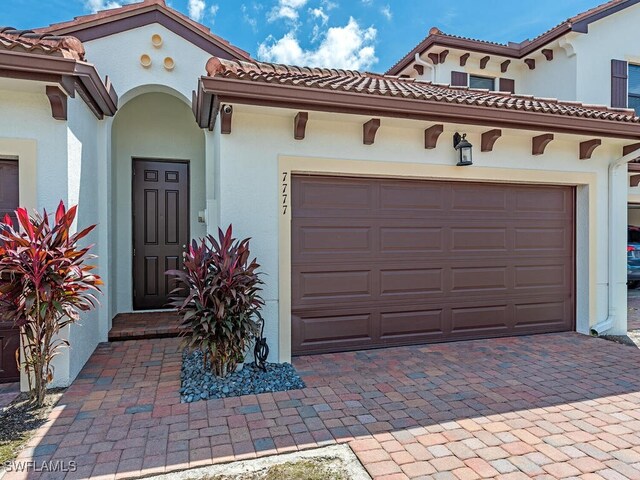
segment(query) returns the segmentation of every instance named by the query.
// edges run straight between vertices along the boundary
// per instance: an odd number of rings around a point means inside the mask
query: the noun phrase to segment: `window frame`
[[[490,91],[496,91],[496,82],[497,78],[495,77],[486,76],[470,74],[468,76],[468,86],[469,88],[480,89],[485,89],[482,87],[472,87],[471,84],[472,78],[482,79],[485,80],[491,80],[492,82],[492,88],[488,89]]]
[[[634,71],[640,76],[640,64],[628,63],[627,68],[627,108],[631,108],[629,105],[631,104],[630,99],[632,98],[638,101],[639,106],[635,108],[636,114],[640,115],[640,87],[637,93],[635,92],[632,93],[630,88],[631,82],[631,72]],[[638,83],[640,86],[640,81]]]

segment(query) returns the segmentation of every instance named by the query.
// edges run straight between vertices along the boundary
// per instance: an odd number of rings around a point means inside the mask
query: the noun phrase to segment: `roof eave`
[[[567,115],[550,114],[501,108],[494,108],[456,103],[451,103],[337,91],[328,91],[288,85],[276,85],[216,77],[201,77],[199,83],[197,116],[200,127],[212,129],[219,110],[217,106],[223,103],[230,103],[353,114],[464,124],[583,135],[630,139],[640,139],[640,124],[636,123],[596,119]]]
[[[118,96],[109,81],[105,85],[92,65],[72,59],[54,56],[40,55],[9,51],[0,51],[0,77],[18,78],[57,83],[72,97],[77,90],[99,119],[102,115],[113,116],[117,109]],[[78,88],[76,81],[80,83],[82,89]]]

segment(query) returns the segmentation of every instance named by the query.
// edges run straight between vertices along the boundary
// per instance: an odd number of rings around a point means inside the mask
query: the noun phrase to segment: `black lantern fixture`
[[[472,145],[466,139],[466,134],[460,135],[457,131],[454,135],[453,140],[454,147],[457,152],[459,156],[459,160],[456,166],[467,166],[472,165]]]

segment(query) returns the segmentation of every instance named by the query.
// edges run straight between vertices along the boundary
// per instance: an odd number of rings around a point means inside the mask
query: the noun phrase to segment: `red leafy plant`
[[[217,239],[210,235],[199,241],[193,240],[184,258],[183,270],[172,270],[165,273],[174,277],[178,287],[172,292],[172,304],[182,316],[184,347],[192,351],[199,350],[203,353],[204,368],[210,368],[216,376],[223,377],[235,371],[238,364],[244,361],[244,354],[259,332],[260,310],[265,303],[260,295],[262,282],[258,270],[260,266],[255,259],[250,260],[249,239],[239,240],[233,238],[232,225],[224,232],[219,228]]]
[[[16,353],[16,361],[27,373],[31,398],[38,406],[42,406],[48,385],[53,379],[52,360],[70,343],[58,335],[63,328],[78,321],[80,312],[92,310],[97,304],[96,294],[102,282],[99,276],[92,273],[94,267],[85,263],[96,256],[89,253],[92,246],[81,248],[77,244],[94,229],[94,225],[72,235],[72,226],[78,209],[74,206],[67,210],[61,201],[51,224],[46,209],[42,216],[36,212],[30,217],[26,209],[20,208],[15,212],[21,231],[7,215],[0,224],[0,316],[12,320],[19,329],[21,340],[22,366]]]

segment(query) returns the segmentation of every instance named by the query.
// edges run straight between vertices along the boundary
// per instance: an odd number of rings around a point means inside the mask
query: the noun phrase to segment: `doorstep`
[[[123,313],[118,314],[114,317],[111,329],[108,336],[109,341],[116,341],[159,338],[175,337],[179,336],[181,331],[180,322],[180,316],[173,311],[161,311],[157,312],[145,312]]]

